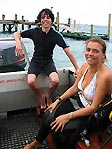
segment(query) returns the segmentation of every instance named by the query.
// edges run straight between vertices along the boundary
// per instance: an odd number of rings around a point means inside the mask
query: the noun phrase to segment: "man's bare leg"
[[[41,104],[41,109],[43,109],[47,108],[46,101],[46,89],[43,88],[41,91],[41,93],[42,97],[40,102],[41,102],[40,106]]]
[[[59,78],[57,73],[56,72],[52,72],[49,76],[50,82],[47,95],[46,96],[47,104],[48,108],[52,102],[51,97],[52,93],[54,92],[57,87],[59,83]]]
[[[28,84],[31,89],[38,95],[40,102],[41,106],[39,107],[44,108],[46,107],[45,102],[45,97],[38,87],[36,83],[36,78],[37,78],[35,74],[28,74]]]
[[[56,88],[58,86],[59,82],[58,74],[56,72],[52,72],[49,76],[50,82],[49,87],[47,92],[43,91],[41,91],[38,87],[36,83],[36,78],[37,78],[35,74],[29,74],[28,77],[28,84],[33,91],[39,96],[40,101],[41,109],[45,109],[46,107],[46,101],[47,103],[48,108],[52,102],[51,97],[52,94]]]

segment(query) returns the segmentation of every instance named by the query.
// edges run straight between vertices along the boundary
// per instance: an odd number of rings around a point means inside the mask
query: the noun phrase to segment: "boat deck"
[[[8,113],[8,114],[7,118],[0,119],[0,149],[23,149],[27,142],[26,143],[27,139],[29,142],[32,141],[38,132],[40,127],[40,122],[39,124],[38,118],[36,114],[30,110],[25,111],[27,110],[17,113],[16,111],[16,114],[12,112]],[[42,149],[49,149],[51,148],[49,144],[47,139],[44,141],[43,142]]]
[[[29,142],[31,142],[38,133],[38,130],[39,132],[41,122],[37,115],[36,110],[31,108],[32,109],[26,109],[19,111],[20,110],[11,112],[10,111],[7,115],[7,117],[0,119],[0,149],[23,149],[24,146]],[[78,144],[77,149],[111,149],[112,145],[112,139],[102,148],[100,148],[105,141],[109,136],[106,129],[106,131],[100,136],[104,139],[100,142],[98,139],[98,134],[96,133],[92,135],[91,134],[90,143],[90,147],[85,146],[84,142],[82,141],[78,141]],[[41,148],[42,149],[56,149],[52,138],[50,134],[44,142],[43,140],[43,144]],[[37,149],[36,147],[35,149]]]
[[[105,130],[100,137],[97,132],[96,132],[90,136],[90,145],[91,146],[87,147],[82,140],[79,140],[78,142],[77,149],[111,149],[112,147],[112,131],[111,134],[111,138],[109,141],[110,136]]]

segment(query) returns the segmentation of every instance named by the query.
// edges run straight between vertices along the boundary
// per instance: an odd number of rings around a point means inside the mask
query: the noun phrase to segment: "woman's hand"
[[[57,100],[50,105],[45,111],[47,111],[49,108],[51,114],[54,109],[55,109],[59,102],[58,98]]]
[[[60,116],[56,118],[56,120],[52,122],[50,126],[51,126],[51,128],[55,130],[57,133],[58,130],[62,130],[60,131],[62,132],[65,125],[70,119],[70,113],[66,114]]]

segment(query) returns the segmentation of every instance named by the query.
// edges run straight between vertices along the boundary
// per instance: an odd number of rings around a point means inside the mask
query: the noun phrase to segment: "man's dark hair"
[[[40,23],[41,19],[41,16],[43,12],[44,12],[47,16],[48,14],[51,19],[53,24],[54,20],[54,15],[50,9],[44,8],[46,9],[42,9],[39,13],[37,17],[37,19]]]

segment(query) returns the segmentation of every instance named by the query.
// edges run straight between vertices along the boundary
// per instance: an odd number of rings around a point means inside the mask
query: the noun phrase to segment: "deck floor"
[[[24,149],[22,148],[26,145],[26,141],[31,142],[38,133],[38,132],[40,128],[40,122],[35,111],[32,112],[31,109],[26,110],[21,112],[13,112],[8,114],[7,118],[4,118],[0,119],[0,149]],[[98,137],[98,135],[96,134],[91,135],[90,141],[91,139],[91,145],[90,147],[86,147],[82,141],[79,141],[78,143],[80,147],[80,149],[100,149],[100,148],[103,143],[108,137],[109,136],[105,130],[101,137],[103,138],[103,142],[99,142]],[[53,143],[52,137],[50,134],[47,139],[44,141],[41,149],[55,149],[55,147]],[[112,147],[112,139],[102,148],[103,149],[111,149]],[[79,149],[78,147],[77,149]]]
[[[108,142],[104,145],[103,145],[105,142],[109,137],[110,136],[107,132],[108,129],[109,131],[108,127],[104,132],[102,132],[101,136],[100,134],[100,138],[99,140],[99,136],[97,132],[93,133],[90,137],[90,145],[91,146],[87,147],[82,140],[78,141],[78,146],[80,146],[80,149],[112,149],[112,138],[108,141],[110,142]],[[112,131],[111,134],[112,136]],[[78,147],[76,148],[78,149]]]
[[[26,141],[27,141],[31,142],[38,133],[40,126],[37,116],[33,113],[29,111],[25,112],[27,111],[17,114],[10,114],[7,118],[1,119],[0,120],[0,149],[24,149],[22,148],[26,145]],[[43,142],[42,149],[49,149],[51,148],[49,144],[47,139],[44,141]]]

